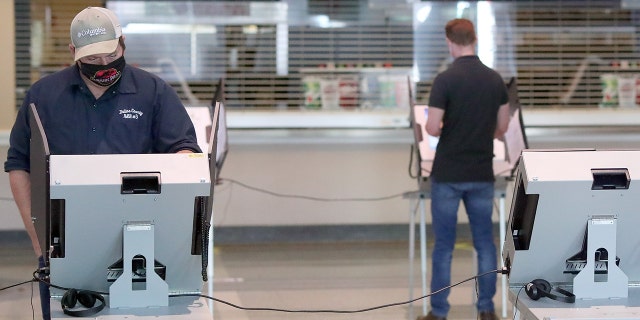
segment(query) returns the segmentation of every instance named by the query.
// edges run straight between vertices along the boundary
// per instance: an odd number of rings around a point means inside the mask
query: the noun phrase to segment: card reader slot
[[[121,194],[157,194],[161,193],[161,176],[160,172],[124,172],[120,174],[121,176]]]
[[[591,169],[593,177],[592,190],[615,190],[628,189],[630,184],[630,179],[629,172],[627,168],[599,168],[595,169]]]

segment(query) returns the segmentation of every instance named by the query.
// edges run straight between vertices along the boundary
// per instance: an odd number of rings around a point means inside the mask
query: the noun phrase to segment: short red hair
[[[476,41],[476,36],[473,23],[467,19],[453,19],[448,22],[445,27],[446,37],[452,42],[458,45],[466,46],[474,44]]]

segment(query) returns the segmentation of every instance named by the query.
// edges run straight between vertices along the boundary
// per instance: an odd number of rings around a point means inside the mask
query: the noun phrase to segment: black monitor
[[[229,148],[227,128],[227,116],[224,98],[224,89],[225,83],[223,77],[218,82],[217,86],[210,104],[190,104],[185,106],[196,131],[196,136],[200,147],[204,152],[208,150],[215,155],[215,166],[216,177],[219,177],[227,156]],[[211,138],[215,136],[216,146],[215,150],[211,150]],[[216,129],[213,129],[214,122]]]
[[[518,91],[517,79],[513,76],[507,84],[510,112],[510,118],[509,127],[504,136],[505,151],[507,160],[511,165],[511,171],[510,176],[514,177],[518,162],[520,158],[522,151],[529,148],[528,140],[526,134],[523,118],[523,111],[520,103]]]
[[[31,213],[33,222],[42,252],[45,257],[49,256],[51,247],[50,238],[44,235],[51,229],[50,223],[52,222],[48,219],[48,212],[50,211],[49,192],[49,162],[50,152],[46,136],[35,105],[32,103],[29,108],[30,144],[30,168],[31,190]]]
[[[228,140],[227,115],[225,105],[223,101],[215,101],[211,104],[214,108],[212,115],[212,124],[216,125],[215,129],[212,128],[208,130],[209,141],[211,141],[212,132],[216,134],[216,149],[215,153],[216,155],[215,161],[216,167],[216,177],[219,177],[227,156],[229,148]]]
[[[225,80],[222,76],[218,81],[217,86],[216,84],[216,89],[214,92],[214,94],[212,102],[224,102],[225,100],[225,91],[224,93],[225,87]]]
[[[216,162],[217,176],[219,176],[227,156],[229,145],[228,147],[227,128],[227,120],[225,102],[225,80],[222,76],[218,81],[210,106],[210,111],[212,122],[213,123],[217,122],[217,129],[215,132],[217,135]],[[209,126],[207,129],[207,138],[211,135],[212,130]],[[216,114],[215,108],[219,109]]]
[[[520,102],[519,95],[519,91],[516,77],[512,77],[507,84],[508,93],[510,109],[510,116],[513,117],[517,112],[518,120],[518,125],[521,132],[521,136],[522,142],[525,148],[529,148],[528,141],[526,136],[523,118],[522,111],[522,106]]]

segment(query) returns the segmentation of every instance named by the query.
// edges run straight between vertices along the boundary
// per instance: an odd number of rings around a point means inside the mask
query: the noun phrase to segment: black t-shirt
[[[499,107],[508,102],[508,95],[506,86],[501,76],[496,72],[483,64],[476,55],[458,57],[447,70],[439,74],[434,80],[429,99],[429,106],[445,110],[441,135],[437,147],[431,175],[437,182],[467,182],[494,181],[493,163],[493,141]]]

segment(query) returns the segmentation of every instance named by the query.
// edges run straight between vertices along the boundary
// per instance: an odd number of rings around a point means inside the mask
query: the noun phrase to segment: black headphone
[[[105,306],[105,299],[101,294],[92,291],[84,290],[69,289],[63,296],[61,300],[61,303],[64,314],[76,317],[85,317],[93,315],[101,311]],[[76,307],[77,302],[88,309],[70,310]],[[100,304],[96,306],[96,300],[100,301]]]
[[[543,297],[547,297],[554,300],[567,303],[575,303],[575,295],[568,291],[561,288],[554,288],[560,295],[551,292],[553,288],[551,284],[547,281],[542,279],[536,279],[526,284],[525,289],[526,294],[533,300],[537,300]]]

